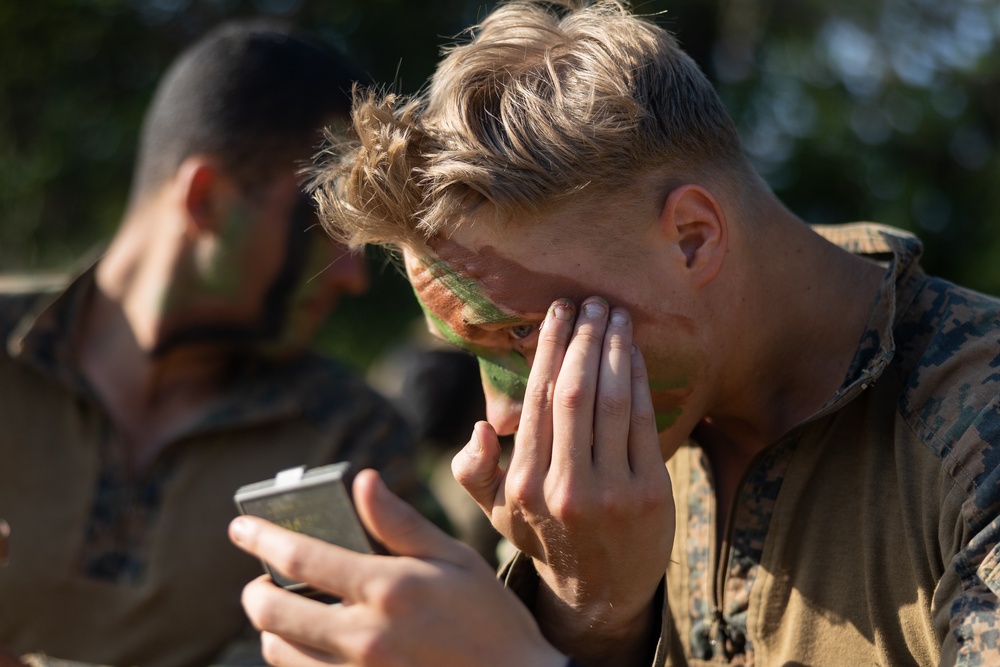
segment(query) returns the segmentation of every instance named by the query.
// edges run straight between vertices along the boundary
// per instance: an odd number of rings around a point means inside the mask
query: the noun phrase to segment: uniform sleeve
[[[968,545],[954,560],[952,567],[958,583],[953,594],[944,600],[950,615],[950,632],[943,643],[941,664],[965,667],[992,665],[1000,665],[1000,518],[994,518]]]
[[[984,408],[969,415],[963,435],[951,450],[962,458],[961,476],[968,494],[958,520],[965,531],[964,544],[949,565],[949,569],[942,581],[947,582],[947,588],[937,602],[939,609],[949,613],[949,632],[942,643],[942,665],[971,666],[1000,665],[1000,399],[993,398]],[[999,387],[998,376],[992,376],[992,386]]]

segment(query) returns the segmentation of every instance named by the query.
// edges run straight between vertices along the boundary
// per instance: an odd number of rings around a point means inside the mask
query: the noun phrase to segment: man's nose
[[[523,404],[522,400],[510,397],[497,389],[484,380],[483,386],[486,402],[487,421],[493,426],[499,436],[513,435],[518,428]]]

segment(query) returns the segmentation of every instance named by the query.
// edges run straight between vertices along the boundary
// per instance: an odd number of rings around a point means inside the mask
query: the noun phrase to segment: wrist
[[[579,666],[598,667],[651,664],[662,636],[665,583],[662,579],[649,599],[626,614],[620,605],[597,603],[573,605],[564,600],[539,577],[536,594],[531,601],[532,610],[546,638]]]
[[[640,633],[650,617],[651,604],[659,585],[654,584],[648,594],[637,591],[623,596],[620,591],[583,586],[580,582],[559,577],[545,564],[533,559],[538,582],[530,603],[537,617],[546,619],[556,626],[561,626],[571,633],[591,634],[596,631],[612,640],[626,639],[631,635]]]

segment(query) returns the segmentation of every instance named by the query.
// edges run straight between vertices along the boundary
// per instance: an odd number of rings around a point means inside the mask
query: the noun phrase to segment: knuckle
[[[393,597],[397,588],[396,579],[393,573],[387,572],[383,576],[367,579],[362,585],[362,595],[364,599],[368,601],[371,606],[375,607],[384,608],[393,603]]]
[[[544,382],[533,383],[529,382],[526,393],[526,401],[541,411],[549,411],[552,401],[552,387],[550,383]]]
[[[588,392],[581,386],[575,384],[571,386],[563,386],[557,387],[554,400],[556,405],[568,411],[575,411],[587,407],[588,398]]]
[[[622,354],[631,353],[631,343],[617,331],[608,336],[607,345],[608,349]]]
[[[574,335],[574,343],[578,344],[582,344],[586,346],[597,345],[599,346],[603,344],[604,336],[604,331],[592,324],[587,323],[579,327]]]
[[[660,484],[648,484],[641,487],[638,494],[638,500],[641,511],[645,512],[656,511],[660,510],[667,502],[672,499],[669,486]]]
[[[540,342],[545,345],[560,347],[565,346],[568,336],[569,328],[564,326],[551,326],[547,325],[541,329],[539,336]]]
[[[632,428],[639,431],[647,430],[654,427],[656,421],[654,412],[651,408],[645,407],[637,407],[633,406],[631,410],[631,418]]]
[[[621,493],[617,489],[611,488],[605,488],[600,495],[598,511],[605,516],[616,517],[620,517],[627,514],[627,510],[626,503]]]
[[[360,664],[369,665],[383,665],[396,664],[393,655],[392,647],[388,638],[382,633],[372,633],[359,641],[356,648],[358,660]]]
[[[548,494],[547,501],[552,516],[557,518],[563,524],[571,526],[591,516],[591,504],[587,494],[579,491],[574,483],[566,483],[555,488]]]
[[[532,508],[538,505],[540,498],[540,491],[538,487],[534,482],[533,476],[522,472],[517,472],[508,475],[508,479],[506,492],[510,499],[515,505],[526,508]]]
[[[383,593],[382,603],[384,611],[391,617],[406,614],[414,605],[413,603],[423,598],[422,583],[418,577],[412,576],[399,576],[389,580]]]
[[[555,503],[552,510],[552,515],[559,520],[560,523],[568,527],[572,527],[577,525],[584,521],[589,514],[584,508],[582,504],[565,499],[565,500]]]
[[[276,557],[272,557],[271,561],[272,565],[286,575],[294,579],[300,579],[306,565],[307,559],[304,549],[296,542],[285,542],[280,547]]]
[[[622,417],[629,414],[631,407],[629,397],[622,393],[615,392],[603,394],[599,397],[599,407],[602,412],[610,416],[617,417]]]

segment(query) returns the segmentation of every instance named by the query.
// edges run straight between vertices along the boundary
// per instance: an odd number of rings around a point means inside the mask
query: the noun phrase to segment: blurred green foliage
[[[925,265],[931,272],[1000,295],[1000,2],[989,0],[635,0],[633,7],[670,29],[714,81],[740,127],[752,160],[790,208],[810,222],[874,220],[916,231],[926,243]],[[417,90],[432,71],[440,49],[491,6],[473,0],[10,0],[0,7],[0,271],[65,268],[90,247],[108,239],[119,221],[130,180],[134,141],[143,111],[158,77],[175,53],[224,18],[265,14],[293,19],[353,56],[374,79],[405,93]],[[375,279],[371,295],[347,303],[326,333],[325,342],[363,367],[391,341],[407,334],[407,322],[419,313],[405,284],[379,253],[371,258]]]

